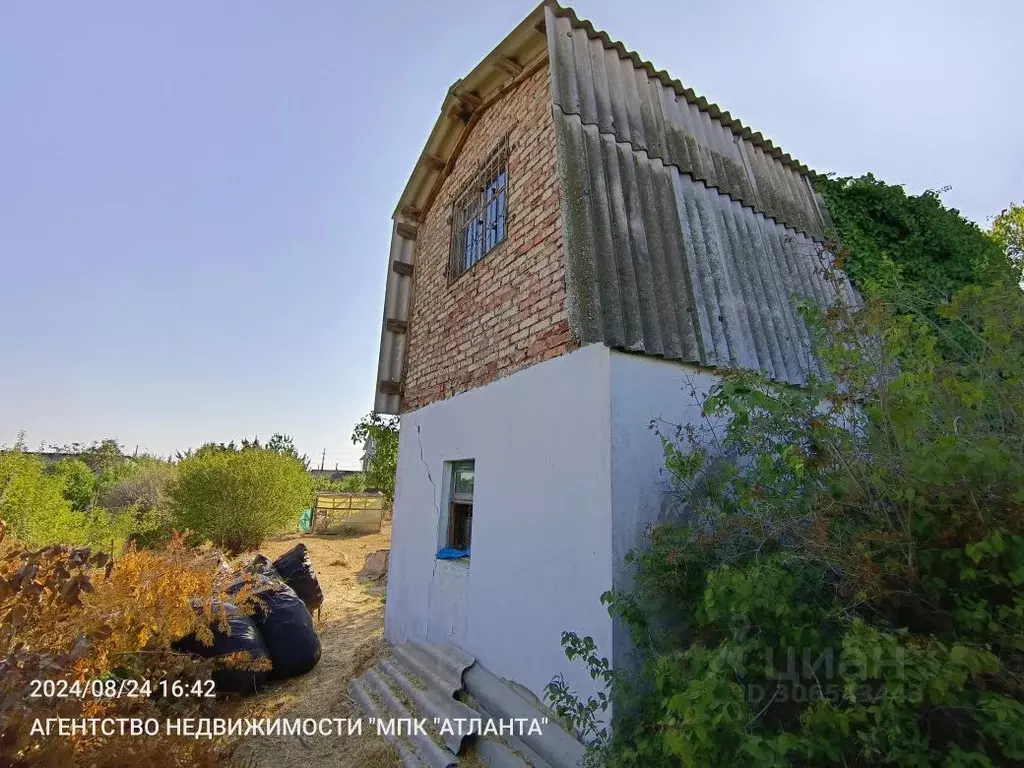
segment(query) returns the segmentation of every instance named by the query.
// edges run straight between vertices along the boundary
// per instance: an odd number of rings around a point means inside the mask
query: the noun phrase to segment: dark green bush
[[[928,191],[920,195],[907,195],[902,186],[887,184],[869,174],[858,178],[817,179],[815,185],[822,195],[833,218],[843,267],[860,289],[871,291],[878,286],[889,284],[897,273],[905,286],[912,286],[915,292],[932,301],[947,299],[963,287],[1017,279],[1005,249],[996,238],[987,235],[979,227],[943,205],[937,192]]]
[[[807,388],[778,387],[754,372],[728,371],[703,404],[709,425],[660,431],[673,481],[690,499],[686,523],[659,528],[635,557],[637,590],[630,595],[608,595],[612,611],[628,623],[646,661],[640,681],[611,676],[612,689],[624,702],[613,734],[598,740],[603,763],[631,765],[1002,765],[1024,760],[1024,421],[1024,296],[1016,286],[968,287],[938,311],[941,322],[901,313],[899,300],[872,299],[860,311],[831,311],[816,322],[822,354],[835,378],[813,380]],[[976,342],[956,357],[940,354],[937,336],[953,325]],[[564,713],[572,714],[572,694],[555,685],[550,692]]]
[[[600,721],[608,699],[581,700],[556,677],[547,691],[558,715],[595,739],[589,758],[601,764],[650,766],[915,765],[984,766],[1024,764],[1024,348],[1024,298],[1005,252],[931,194],[916,197],[869,178],[834,181],[824,190],[843,241],[843,263],[868,298],[862,308],[804,309],[829,375],[798,389],[777,385],[754,373],[727,369],[702,404],[707,419],[702,427],[653,425],[663,441],[668,473],[687,505],[680,522],[658,528],[632,557],[636,588],[629,594],[606,594],[611,612],[628,626],[644,663],[639,677],[610,671],[587,638],[564,634],[565,651],[607,682],[615,704],[615,729]]]

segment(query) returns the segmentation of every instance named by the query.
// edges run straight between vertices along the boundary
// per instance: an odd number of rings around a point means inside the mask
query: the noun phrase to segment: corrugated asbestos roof
[[[806,342],[806,334],[788,306],[793,292],[823,300],[830,289],[814,276],[813,239],[820,240],[830,227],[827,211],[810,183],[815,173],[729,114],[552,0],[538,6],[464,78],[453,84],[396,208],[381,338],[375,411],[397,414],[402,400],[395,390],[404,373],[405,333],[388,328],[388,319],[409,320],[416,228],[456,160],[467,134],[490,104],[546,60],[550,61],[554,112],[564,193],[577,195],[565,212],[570,321],[580,339],[702,364],[752,363],[784,380],[793,380],[801,355],[789,345]],[[585,150],[584,133],[614,143],[619,171],[600,170],[596,144]],[[616,178],[634,179],[637,197],[613,185]],[[665,195],[670,177],[674,205]],[[588,244],[573,237],[600,237]],[[393,382],[388,392],[382,391],[380,382]],[[603,148],[601,158],[611,157],[611,148]],[[626,164],[625,149],[636,156]],[[632,175],[621,176],[631,162]]]
[[[633,150],[572,115],[556,120],[560,164],[564,163],[562,183],[565,226],[566,287],[571,325],[582,343],[603,342],[613,347],[711,366],[735,365],[764,371],[780,381],[801,382],[812,369],[808,333],[794,306],[793,298],[808,297],[825,306],[835,299],[835,288],[824,278],[818,244],[800,233],[786,228],[671,166]],[[855,301],[845,281],[843,292]]]
[[[469,722],[492,721],[507,723],[519,718],[523,723],[549,716],[533,697],[527,698],[508,682],[497,677],[452,643],[432,644],[412,641],[392,647],[392,655],[349,683],[349,691],[368,716],[379,719],[402,718],[426,719],[425,734],[390,733],[387,737],[396,748],[406,768],[446,768],[458,764],[460,754],[470,761],[506,768],[566,768],[579,765],[585,747],[552,720],[538,732],[523,732],[518,735],[502,732],[496,737],[479,724],[473,736],[468,734]],[[447,720],[453,728],[441,735],[441,724]],[[457,698],[464,690],[471,706]],[[467,728],[456,728],[455,721],[460,719]],[[429,734],[437,734],[435,742]]]
[[[570,10],[560,16],[553,10],[549,13],[548,42],[552,65],[552,93],[555,106],[565,114],[578,115],[584,124],[598,126],[601,132],[614,135],[615,139],[666,163],[789,226],[819,238],[823,233],[823,224],[806,175],[807,169],[765,142],[754,142],[754,133],[693,92],[644,61],[585,22],[578,21]]]
[[[826,307],[836,299],[836,287],[823,276],[826,256],[817,242],[829,225],[805,168],[664,74],[565,9],[548,8],[546,14],[565,236],[566,284],[569,320],[581,343],[601,342],[617,348],[710,366],[736,365],[761,370],[778,380],[799,383],[815,370],[808,333],[793,304],[797,297],[807,297]],[[858,300],[844,277],[838,287],[848,301]]]

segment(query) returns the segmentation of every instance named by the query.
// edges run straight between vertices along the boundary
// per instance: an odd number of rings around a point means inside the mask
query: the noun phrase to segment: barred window
[[[452,281],[468,270],[505,239],[507,216],[507,175],[508,143],[506,138],[488,159],[455,202],[452,217],[452,247],[449,276]]]

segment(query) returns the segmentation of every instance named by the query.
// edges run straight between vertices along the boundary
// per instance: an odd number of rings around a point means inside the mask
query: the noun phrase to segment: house
[[[372,436],[368,436],[364,442],[364,446],[360,461],[360,465],[362,473],[368,473],[377,449],[377,444]]]
[[[827,306],[840,294],[857,301],[849,282],[827,280],[821,270],[828,217],[807,168],[719,107],[554,2],[540,5],[466,76],[451,87],[394,213],[375,403],[376,412],[402,415],[385,633],[390,641],[452,642],[496,674],[538,694],[556,672],[585,694],[596,686],[583,668],[566,662],[559,643],[565,629],[591,636],[616,667],[629,663],[629,638],[600,602],[601,593],[630,585],[624,557],[674,507],[664,480],[662,446],[648,427],[653,418],[686,423],[700,416],[688,387],[704,392],[715,382],[715,367],[736,365],[764,371],[778,381],[800,384],[816,366],[794,300],[805,296]]]

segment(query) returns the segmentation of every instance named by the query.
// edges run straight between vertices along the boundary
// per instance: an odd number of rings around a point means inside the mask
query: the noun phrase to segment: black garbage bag
[[[272,579],[280,579],[281,577],[270,560],[264,554],[257,554],[249,565],[244,569],[248,572],[265,576]]]
[[[286,584],[291,587],[304,603],[311,614],[323,604],[323,593],[314,570],[308,556],[308,552],[305,544],[300,543],[282,555],[272,563],[273,567]]]
[[[261,554],[257,554],[249,564],[231,573],[231,580],[225,590],[229,595],[237,595],[247,583],[258,593],[275,585],[284,582],[269,559]]]
[[[261,592],[252,619],[262,638],[269,653],[273,666],[268,679],[286,679],[307,673],[318,663],[321,653],[321,645],[310,614],[303,602],[290,587],[283,583],[279,583]]]
[[[174,650],[213,660],[215,665],[213,676],[217,694],[228,693],[255,693],[263,684],[268,676],[268,670],[254,670],[250,668],[255,661],[273,661],[262,636],[251,618],[243,613],[234,604],[224,603],[230,633],[223,633],[216,623],[210,628],[213,632],[213,644],[207,647],[194,635],[189,635],[173,644]],[[225,664],[225,656],[245,651],[249,656],[243,669]]]

